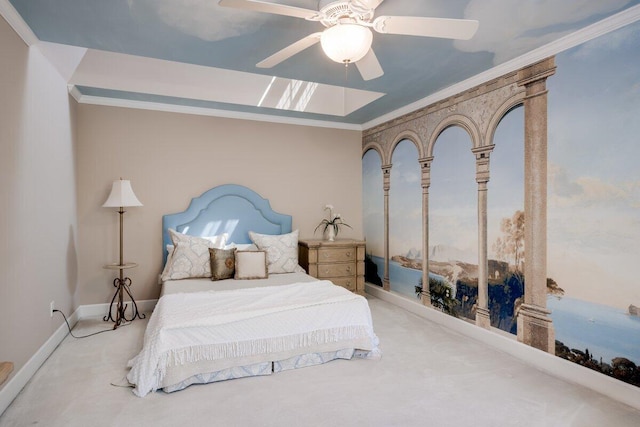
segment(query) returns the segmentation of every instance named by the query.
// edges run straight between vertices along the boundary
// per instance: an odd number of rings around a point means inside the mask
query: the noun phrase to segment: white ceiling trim
[[[0,0],[0,13],[7,22],[28,46],[36,44],[39,40],[17,11],[9,1],[10,0]]]
[[[554,55],[605,34],[640,20],[640,5],[636,5],[622,12],[611,16],[539,48],[533,50],[523,55],[463,81],[448,87],[434,94],[386,114],[363,124],[362,129],[366,130],[428,106],[447,98],[456,95],[494,79]]]
[[[65,82],[69,82],[86,53],[89,49],[66,45],[41,41],[34,45],[43,55],[56,69],[63,78]]]
[[[349,124],[336,122],[306,119],[295,118],[243,112],[238,112],[207,108],[141,101],[119,99],[84,95],[73,85],[69,85],[69,92],[76,100],[79,104],[87,104],[127,108],[186,114],[206,116],[275,123],[347,130],[362,131],[362,126],[357,124]]]

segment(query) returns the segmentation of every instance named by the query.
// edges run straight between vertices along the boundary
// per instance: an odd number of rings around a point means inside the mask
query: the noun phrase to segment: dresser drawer
[[[356,268],[355,263],[343,263],[341,264],[318,264],[318,278],[332,278],[336,277],[353,276],[355,280]]]
[[[357,294],[364,295],[364,273],[365,241],[348,239],[339,239],[332,241],[313,239],[307,240],[299,238],[299,264],[306,270],[308,274],[319,279],[328,280]]]
[[[318,263],[333,262],[345,262],[352,261],[356,259],[356,249],[352,247],[345,248],[322,248],[318,249]]]
[[[334,278],[330,280],[333,282],[333,283],[346,289],[353,292],[357,290],[357,282],[356,278]]]

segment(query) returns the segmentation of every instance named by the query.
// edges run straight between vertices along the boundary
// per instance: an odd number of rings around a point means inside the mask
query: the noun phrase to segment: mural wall
[[[640,319],[637,308],[640,304],[640,286],[636,274],[640,252],[640,171],[636,165],[640,154],[640,122],[638,118],[640,109],[640,22],[628,26],[565,52],[556,57],[557,73],[547,84],[551,94],[549,102],[548,201],[548,273],[564,291],[564,297],[549,296],[547,303],[552,312],[558,344],[556,355],[581,360],[586,364],[606,372],[616,369],[622,376],[632,365],[640,365]],[[635,384],[640,386],[640,377],[635,376]]]
[[[558,55],[556,75],[549,78],[548,135],[547,304],[555,331],[557,355],[640,387],[640,288],[634,274],[640,249],[640,174],[634,160],[640,157],[640,122],[637,118],[640,105],[640,24],[636,23]],[[433,302],[434,283],[443,282],[453,301],[451,315],[474,320],[478,294],[478,190],[473,137],[463,126],[449,126],[436,136],[429,162],[429,270]],[[487,210],[488,305],[492,326],[516,334],[516,318],[525,291],[524,212],[524,108],[515,104],[500,117],[493,136],[490,167]],[[389,288],[408,298],[415,298],[414,286],[421,285],[421,216],[420,159],[413,141],[406,140],[397,144],[392,153],[391,183],[389,191]],[[364,200],[377,200],[376,226],[370,226],[365,202],[365,228],[369,251],[382,278],[384,270],[384,216],[381,166],[386,162],[377,151],[369,150],[363,158]],[[431,129],[423,129],[422,144],[426,153]],[[365,137],[364,146],[385,136],[373,133]],[[457,109],[449,106],[449,115]]]

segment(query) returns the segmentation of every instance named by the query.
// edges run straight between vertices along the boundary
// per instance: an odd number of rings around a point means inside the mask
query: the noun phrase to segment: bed
[[[186,211],[164,216],[162,254],[165,265],[162,275],[161,296],[149,320],[141,352],[129,361],[130,370],[127,377],[139,397],[157,390],[174,392],[192,385],[259,375],[270,375],[281,371],[316,365],[337,359],[365,358],[378,359],[380,354],[368,304],[365,298],[325,280],[318,280],[306,274],[297,263],[297,230],[292,230],[292,217],[272,210],[268,200],[246,187],[230,184],[216,187],[193,199]]]

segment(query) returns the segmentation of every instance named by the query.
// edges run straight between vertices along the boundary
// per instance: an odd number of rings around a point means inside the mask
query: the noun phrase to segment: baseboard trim
[[[439,324],[468,337],[484,343],[513,356],[529,364],[538,369],[562,379],[589,389],[632,407],[640,410],[640,388],[623,382],[542,351],[518,342],[514,336],[495,331],[483,329],[472,324],[427,307],[416,301],[411,300],[394,292],[386,291],[378,286],[366,283],[365,288],[366,293],[404,309],[419,316]]]
[[[68,333],[68,326],[63,322],[60,326],[38,350],[8,381],[0,391],[0,415],[3,413],[37,371],[63,340]],[[67,320],[72,328],[79,319],[78,314],[80,310],[76,310]]]
[[[110,304],[104,303],[106,304],[97,304],[83,305],[78,308],[79,315],[79,319],[91,318],[95,317],[106,316],[108,312]],[[138,308],[139,312],[144,313],[148,313],[152,312],[157,302],[157,298],[152,300],[148,300],[136,301]],[[129,313],[130,307],[127,307],[127,313]],[[126,303],[130,305],[130,302]]]
[[[8,381],[0,390],[0,416],[3,413],[41,366],[68,334],[68,328],[65,322],[64,322],[38,350]],[[78,321],[86,318],[103,317],[106,315],[109,309],[109,304],[93,304],[89,305],[82,305],[70,316],[67,319],[72,329]],[[152,312],[158,300],[144,300],[137,302],[139,311],[147,313]]]

